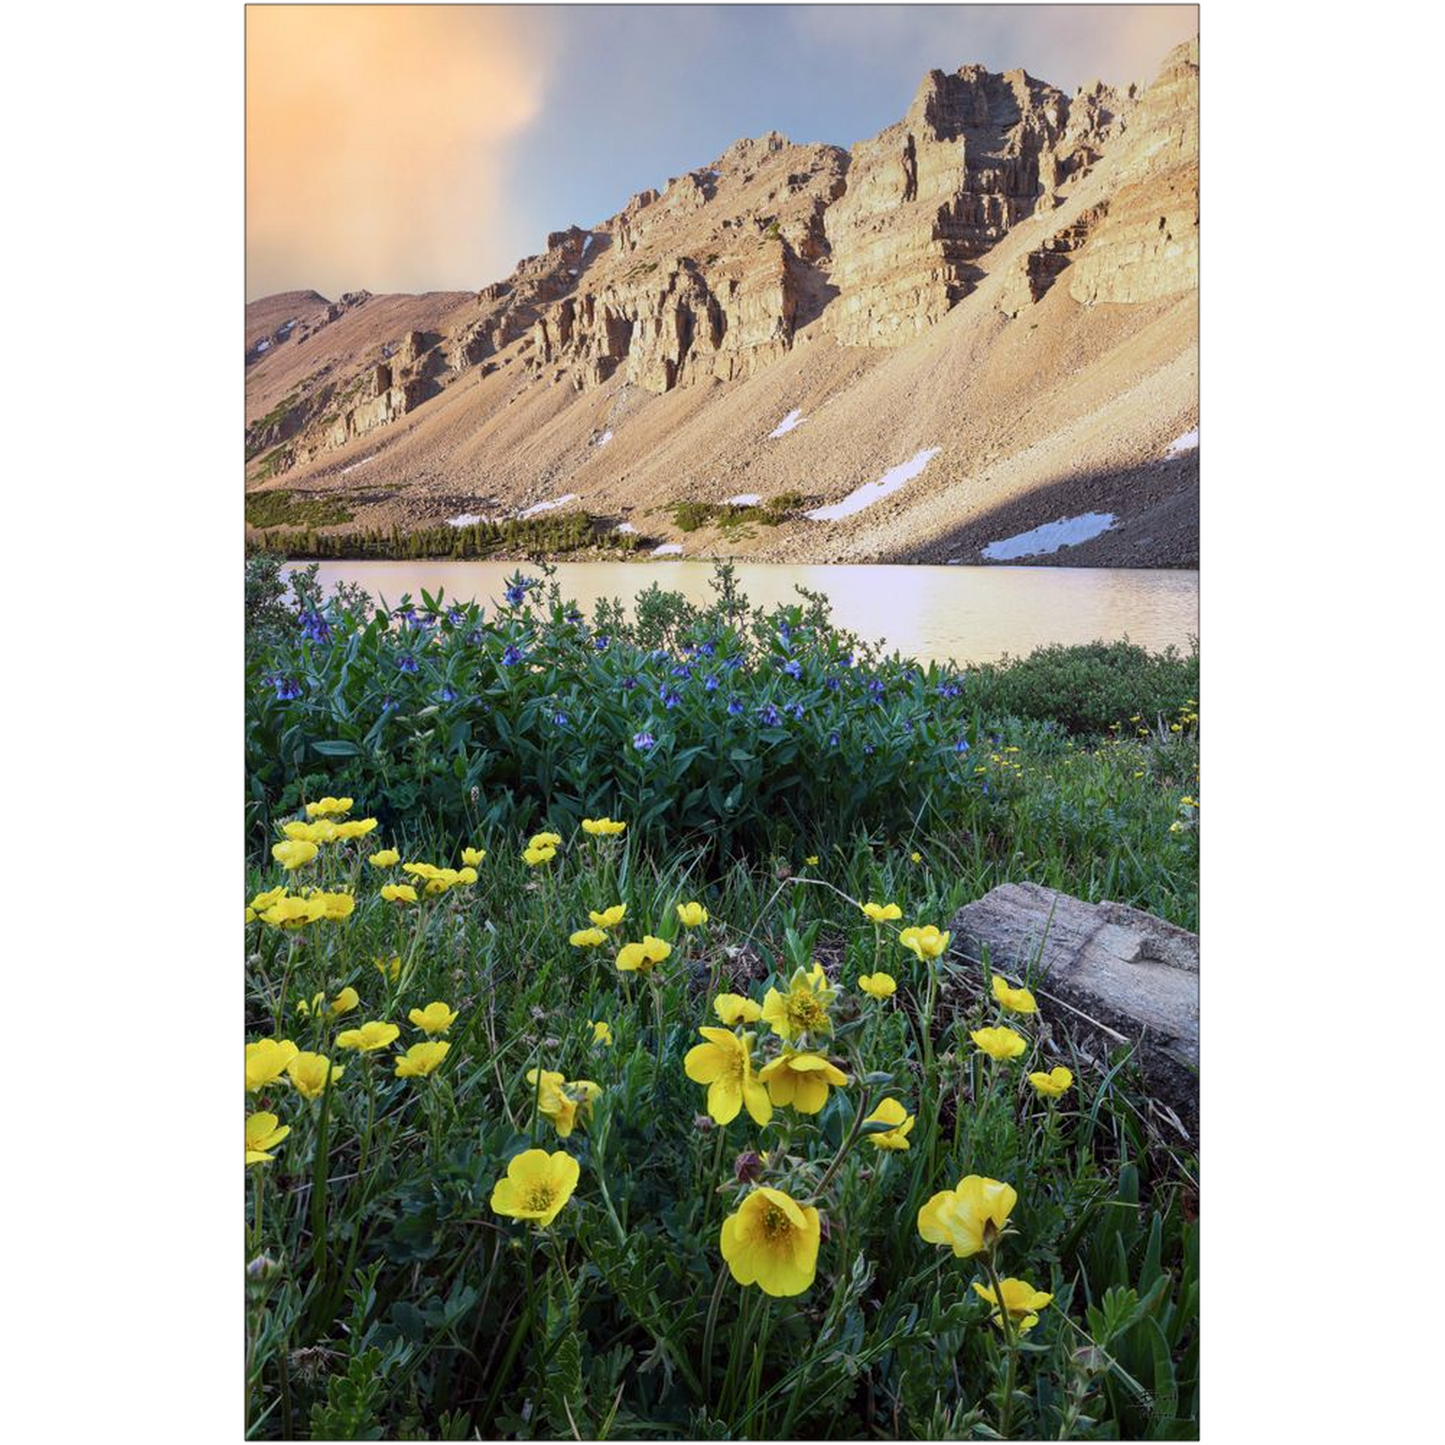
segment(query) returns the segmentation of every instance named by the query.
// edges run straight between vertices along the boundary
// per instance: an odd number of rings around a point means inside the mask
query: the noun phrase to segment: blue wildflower
[[[594,640],[594,649],[600,652],[608,649],[610,639],[607,635],[599,635]]]
[[[685,664],[680,664],[672,669],[673,676],[685,679],[690,679],[692,675],[692,671],[691,667]]]
[[[326,644],[330,639],[331,630],[325,618],[316,609],[308,609],[300,614],[299,623],[304,634],[313,641]]]
[[[414,674],[419,671],[419,666],[414,656],[409,653],[403,653],[397,660],[397,667],[402,673]]]
[[[839,745],[840,739],[840,735],[836,730],[829,733],[828,744],[829,748],[835,748]]]
[[[825,687],[829,690],[838,691],[841,685],[840,679],[835,676],[829,675],[825,680]]]
[[[960,737],[955,745],[954,751],[961,754],[969,751],[970,746],[966,738]]]
[[[505,649],[501,658],[502,666],[511,666],[521,662],[524,658],[524,652],[514,644],[509,644]]]
[[[784,665],[783,671],[792,678],[797,679],[801,678],[802,672],[802,665],[798,660],[794,659]]]
[[[651,750],[656,745],[656,740],[649,731],[641,731],[633,735],[633,745],[635,749],[645,752]]]
[[[706,641],[699,645],[697,650],[709,657],[715,656],[716,652],[716,645],[710,641]]]
[[[716,674],[707,674],[705,681],[705,691],[710,692],[716,691],[719,685],[719,680]]]
[[[465,619],[465,615],[459,609],[453,608],[448,610],[447,615],[447,619],[450,625],[454,627],[460,626]]]
[[[740,715],[745,711],[743,703],[738,699],[734,697],[729,700],[727,707],[727,713],[733,716]]]
[[[568,716],[564,713],[560,711],[553,714],[552,722],[556,727],[561,728],[566,726],[568,722]]]
[[[804,716],[805,711],[804,706],[800,703],[793,703],[789,709],[796,720],[801,720]]]
[[[475,645],[479,645],[483,640],[483,632],[481,628],[474,628],[468,634],[466,640],[468,644]]]
[[[449,684],[443,687],[441,694],[442,701],[449,703],[455,701],[458,695],[454,688],[453,689]]]
[[[639,684],[639,679],[634,675],[629,675],[624,678],[620,684],[623,690],[634,690]]]
[[[681,700],[678,692],[664,683],[659,689],[659,697],[665,708],[672,709],[678,706]]]
[[[759,711],[759,716],[765,726],[776,726],[781,722],[781,717],[776,707],[772,703],[767,703]]]
[[[277,699],[281,701],[287,701],[294,700],[302,696],[303,690],[298,680],[277,674],[271,679]]]

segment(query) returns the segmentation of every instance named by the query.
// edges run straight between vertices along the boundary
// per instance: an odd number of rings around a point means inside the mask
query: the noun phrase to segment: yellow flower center
[[[791,1233],[792,1225],[785,1212],[775,1204],[769,1203],[763,1216],[763,1228],[770,1242],[777,1242]]]
[[[545,1182],[540,1182],[531,1186],[526,1197],[526,1206],[529,1211],[546,1212],[552,1205],[555,1191],[552,1184]]]
[[[811,991],[793,993],[790,997],[787,1009],[789,1023],[797,1030],[811,1032],[816,1030],[827,1018],[826,1010]]]

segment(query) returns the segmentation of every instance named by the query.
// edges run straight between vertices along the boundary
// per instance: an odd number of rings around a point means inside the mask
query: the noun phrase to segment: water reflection
[[[1171,644],[1185,649],[1198,631],[1198,575],[1196,571],[1015,567],[951,567],[864,565],[791,566],[738,563],[738,582],[755,606],[795,601],[798,584],[828,595],[838,624],[921,660],[980,662],[1026,653],[1042,643],[1128,639],[1157,651]],[[394,605],[403,593],[444,588],[447,598],[488,603],[499,597],[515,563],[440,561],[392,562],[347,561],[321,564],[320,578],[328,588],[341,579],[356,581]],[[559,563],[558,579],[565,594],[589,612],[601,598],[619,598],[626,604],[653,582],[701,602],[711,598],[712,564],[705,562],[655,563]]]

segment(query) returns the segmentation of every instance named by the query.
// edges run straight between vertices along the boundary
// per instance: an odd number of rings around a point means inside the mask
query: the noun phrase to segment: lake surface
[[[738,584],[755,606],[795,601],[798,584],[829,596],[837,624],[923,661],[987,662],[1008,654],[1019,656],[1042,644],[1127,639],[1157,652],[1170,644],[1186,650],[1198,632],[1198,572],[1189,570],[883,565],[781,565],[737,563]],[[322,562],[318,576],[328,589],[339,580],[356,581],[394,606],[404,593],[444,590],[448,599],[492,603],[518,563],[434,560]],[[562,563],[556,568],[563,593],[589,613],[600,598],[620,598],[626,604],[653,582],[700,602],[710,600],[711,562],[611,562]]]

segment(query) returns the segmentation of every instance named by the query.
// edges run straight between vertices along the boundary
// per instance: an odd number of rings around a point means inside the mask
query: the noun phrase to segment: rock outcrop
[[[1082,304],[1146,302],[1198,288],[1199,169],[1198,160],[1198,43],[1196,39],[1170,53],[1157,80],[1145,92],[1132,119],[1128,141],[1119,158],[1119,179],[1105,222],[1098,227],[1073,269],[1069,293]]]
[[[1071,104],[1062,92],[1017,70],[1000,75],[967,65],[951,75],[935,70],[926,77],[903,121],[853,148],[846,192],[826,213],[825,228],[832,255],[832,279],[841,294],[829,314],[833,331],[844,345],[897,346],[929,328],[969,292],[976,274],[973,263],[994,247],[1020,220],[1051,206],[1059,186],[1091,165],[1110,134],[1115,119],[1111,94],[1098,87],[1071,118]]]

